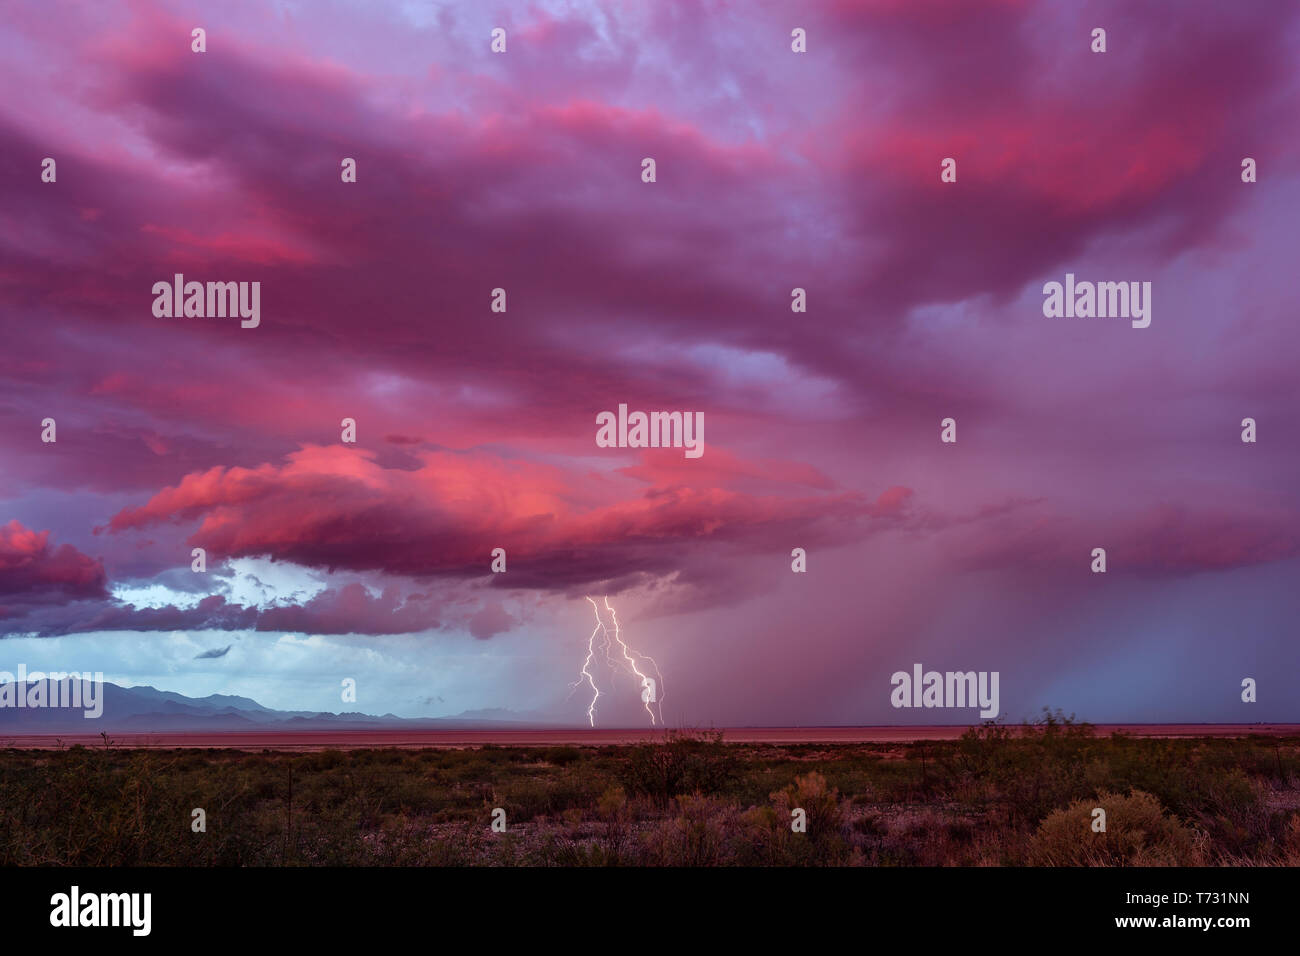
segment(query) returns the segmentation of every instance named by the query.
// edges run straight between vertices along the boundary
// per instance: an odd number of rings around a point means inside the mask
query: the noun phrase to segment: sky
[[[186,694],[237,693],[276,708],[440,716],[485,711],[588,724],[591,692],[581,675],[594,624],[590,596],[611,602],[628,646],[658,663],[661,720],[685,727],[977,722],[975,710],[893,708],[891,674],[913,670],[998,672],[1002,720],[1025,720],[1050,706],[1095,722],[1300,721],[1300,460],[1297,415],[1300,6],[1287,2],[1034,3],[957,0],[780,3],[66,2],[7,3],[0,40],[0,507],[0,668],[87,670]],[[705,452],[598,444],[597,415],[617,408],[702,414]],[[180,273],[189,281],[260,282],[260,319],[156,315],[153,285]],[[1044,283],[1150,282],[1150,322],[1044,315]],[[648,718],[634,677],[598,662],[596,726],[642,726]]]

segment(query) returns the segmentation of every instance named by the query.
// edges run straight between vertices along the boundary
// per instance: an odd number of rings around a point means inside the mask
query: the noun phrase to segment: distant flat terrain
[[[387,748],[404,749],[466,749],[490,744],[500,746],[594,746],[625,745],[662,740],[666,731],[650,729],[550,728],[546,729],[472,730],[346,730],[285,732],[141,733],[108,734],[113,747],[160,749],[183,748],[224,748],[253,751],[268,750],[299,752]],[[953,740],[969,729],[968,725],[942,726],[721,728],[726,743],[818,744],[890,743]],[[1095,724],[1097,735],[1104,736],[1118,731],[1145,738],[1243,737],[1251,734],[1283,737],[1300,735],[1300,724]],[[0,734],[0,748],[53,749],[79,744],[90,747],[102,747],[105,741],[97,734]]]

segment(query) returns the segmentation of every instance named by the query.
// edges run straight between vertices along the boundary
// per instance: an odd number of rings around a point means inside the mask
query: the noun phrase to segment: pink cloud
[[[54,548],[50,543],[50,532],[30,530],[16,519],[0,527],[0,595],[5,595],[21,603],[43,603],[106,597],[106,576],[102,564],[67,544]]]
[[[791,527],[798,527],[817,540],[843,539],[854,534],[858,519],[896,516],[909,491],[890,488],[874,506],[853,492],[810,496],[745,493],[707,484],[657,484],[633,497],[609,478],[568,473],[556,467],[520,459],[502,459],[479,453],[419,452],[419,468],[383,468],[373,452],[337,446],[306,446],[279,465],[264,464],[255,468],[217,468],[187,476],[177,485],[158,492],[145,504],[118,512],[107,527],[114,532],[142,529],[161,523],[198,520],[200,525],[187,541],[217,557],[268,555],[307,566],[378,571],[408,575],[486,575],[492,548],[505,547],[513,570],[509,584],[605,579],[636,570],[674,567],[698,543],[727,542],[783,548]]]

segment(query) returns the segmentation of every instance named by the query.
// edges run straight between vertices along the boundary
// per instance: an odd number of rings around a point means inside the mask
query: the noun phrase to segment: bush
[[[722,732],[696,734],[668,730],[663,743],[640,745],[633,748],[628,763],[622,771],[623,783],[629,792],[647,796],[664,805],[677,796],[694,793],[716,794],[734,782],[736,775],[735,761],[722,742]]]
[[[1202,863],[1195,832],[1165,813],[1158,799],[1149,793],[1134,790],[1127,796],[1103,792],[1094,799],[1076,800],[1066,808],[1054,811],[1043,821],[1031,841],[1030,860],[1034,865],[1064,866],[1187,866]],[[1106,811],[1106,832],[1093,832],[1093,811],[1097,806]]]
[[[738,836],[742,827],[739,811],[734,805],[708,796],[698,794],[693,796],[682,796],[676,799],[678,817],[661,823],[651,831],[647,839],[647,850],[653,863],[668,866],[714,866],[734,864],[734,845],[728,838]]]
[[[806,812],[807,834],[810,840],[821,841],[844,837],[847,828],[844,807],[837,790],[827,788],[826,780],[820,773],[813,771],[806,775],[796,777],[794,783],[770,795],[780,817],[788,827],[794,808],[802,809]]]

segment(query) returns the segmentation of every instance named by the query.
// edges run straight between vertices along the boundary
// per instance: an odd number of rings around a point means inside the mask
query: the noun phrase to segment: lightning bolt
[[[596,705],[601,694],[591,669],[592,660],[596,653],[596,636],[600,636],[607,664],[615,670],[623,669],[637,679],[639,688],[652,692],[643,695],[642,699],[653,726],[662,723],[662,674],[654,659],[631,648],[623,639],[615,610],[605,596],[604,605],[609,617],[608,624],[600,615],[600,605],[590,597],[586,597],[593,608],[596,624],[589,637],[587,653],[580,671],[580,677],[571,686],[570,695],[585,682],[592,690],[593,694],[587,712],[590,725],[594,728]],[[640,665],[645,661],[653,668],[654,678],[643,672]],[[615,645],[621,657],[616,656]]]
[[[648,675],[642,673],[636,665],[636,661],[628,646],[622,639],[616,613],[606,597],[604,601],[605,607],[609,612],[614,631],[614,639],[619,644],[625,662],[638,679],[638,685],[644,689],[647,685]],[[659,689],[662,684],[662,676],[657,665],[654,660],[646,655],[636,654],[636,656],[649,661],[654,667],[658,680],[654,685],[655,689],[655,703],[659,701]],[[650,706],[651,700],[644,699],[645,708],[650,717],[652,726],[657,723],[655,712]]]
[[[600,695],[593,676],[588,670],[594,651],[594,642],[596,634],[602,630],[603,626],[600,621],[598,610],[596,614],[597,624],[589,639],[588,652],[582,668],[582,673],[590,684],[593,690],[593,696],[588,711],[590,725],[594,728],[594,717],[596,702]]]

